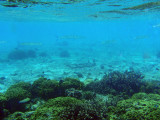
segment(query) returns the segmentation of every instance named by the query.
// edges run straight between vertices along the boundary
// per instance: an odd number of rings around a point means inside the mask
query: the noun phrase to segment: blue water
[[[41,47],[41,49],[45,49],[47,47],[54,47],[57,45],[53,43],[58,40],[60,41],[67,40],[70,44],[71,47],[73,43],[73,47],[79,47],[83,48],[83,44],[87,43],[85,44],[95,43],[95,48],[103,46],[103,42],[108,41],[113,41],[116,46],[117,44],[118,49],[133,52],[137,52],[141,51],[152,52],[158,51],[160,46],[159,41],[159,37],[160,27],[153,27],[159,24],[158,19],[156,20],[137,20],[139,19],[133,20],[128,19],[126,20],[119,20],[96,22],[97,21],[89,22],[34,22],[28,22],[6,21],[1,21],[0,25],[1,37],[1,50],[9,50],[13,49],[17,47],[18,43],[32,42],[33,43],[42,43],[42,45],[40,46],[32,45],[32,47],[36,47]],[[117,49],[113,47],[113,51],[117,51]],[[28,45],[27,47],[31,47],[31,46]],[[108,44],[112,44],[110,43],[105,43]]]
[[[159,58],[158,54],[160,50],[160,43],[159,38],[160,28],[159,7],[158,3],[157,5],[141,7],[136,9],[132,7],[143,4],[158,1],[117,1],[119,2],[111,1],[87,1],[71,3],[68,1],[61,2],[57,1],[42,1],[36,4],[30,3],[0,1],[0,46],[1,54],[0,59],[2,68],[6,65],[6,69],[1,69],[0,77],[6,77],[6,80],[11,82],[2,82],[2,88],[6,90],[8,86],[19,81],[27,81],[32,82],[39,77],[43,73],[47,72],[45,77],[58,79],[61,77],[75,76],[75,72],[82,72],[85,76],[82,81],[88,78],[86,71],[93,72],[93,76],[88,76],[92,78],[101,78],[102,74],[98,71],[107,72],[111,70],[118,70],[123,71],[127,69],[133,68],[146,74],[151,78],[156,78],[156,80],[160,80],[160,76],[157,76],[158,72],[156,66],[159,68]],[[17,50],[33,50],[36,54],[37,58],[33,58],[18,60],[13,60],[8,58],[9,54]],[[96,67],[74,69],[67,67],[73,64],[79,64],[89,62],[96,61]],[[64,58],[59,54],[65,51],[69,52],[69,57]],[[41,52],[49,55],[44,58],[40,56]],[[98,67],[101,65],[105,65],[106,69],[102,70]],[[12,5],[13,3],[17,7],[5,6],[6,5]],[[31,71],[29,75],[25,71]],[[46,2],[52,2],[49,4]]]
[[[120,114],[128,114],[128,118],[132,118],[131,114],[137,110],[143,111],[136,116],[136,113],[132,115],[141,118],[153,117],[147,111],[151,111],[156,120],[156,112],[150,109],[153,104],[156,108],[155,111],[159,109],[158,101],[160,74],[160,4],[159,0],[75,0],[25,0],[21,1],[9,0],[0,0],[0,119],[12,114],[12,112],[23,111],[25,114],[19,113],[14,116],[20,116],[24,117],[25,115],[30,119],[40,108],[44,101],[51,98],[69,96],[75,97],[77,95],[82,101],[77,103],[70,108],[66,108],[72,103],[67,104],[63,111],[63,104],[59,106],[63,101],[57,104],[57,107],[60,107],[60,110],[55,109],[54,105],[49,106],[43,110],[34,117],[48,117],[47,119],[54,119],[54,116],[60,113],[59,117],[69,117],[75,109],[79,110],[73,113],[80,116],[79,108],[82,113],[87,112],[81,116],[88,116],[84,119],[93,119],[89,116],[93,105],[93,109],[99,112],[94,112],[90,116],[97,114],[102,116],[120,119],[126,116]],[[121,112],[119,108],[115,111],[117,102],[121,100],[130,98],[135,92],[147,92],[146,97],[142,94],[142,100],[139,98],[129,102],[127,107],[122,104],[126,103],[122,101],[119,107],[125,107]],[[13,87],[12,85],[23,81],[31,83],[31,85],[20,83],[20,86]],[[83,101],[82,108],[86,105],[84,110],[79,106]],[[106,110],[100,109],[99,105],[105,107]],[[152,92],[158,95],[151,94],[151,97],[147,94]],[[65,110],[71,110],[72,112],[65,113]],[[65,81],[68,76],[70,80],[65,83]],[[84,90],[83,85],[80,81],[85,84]],[[92,91],[88,94],[86,90]],[[113,106],[108,109],[109,104]],[[154,81],[153,84],[147,81]],[[27,92],[29,95],[23,95]],[[105,115],[104,111],[109,113]],[[88,85],[91,87],[88,90]],[[84,102],[86,98],[88,101]],[[35,80],[39,81],[34,83]],[[23,90],[17,92],[17,90]],[[42,113],[46,111],[48,113]],[[63,100],[64,98],[59,99]]]

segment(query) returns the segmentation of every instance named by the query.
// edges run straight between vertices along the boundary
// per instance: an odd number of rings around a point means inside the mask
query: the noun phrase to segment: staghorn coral
[[[93,91],[97,93],[104,94],[110,94],[117,95],[122,94],[130,96],[134,94],[135,93],[139,92],[141,90],[141,86],[145,84],[142,80],[144,76],[140,73],[139,73],[132,71],[126,71],[123,73],[117,71],[113,71],[113,72],[107,74],[101,79],[103,80],[92,82],[86,85],[85,90],[89,90]]]

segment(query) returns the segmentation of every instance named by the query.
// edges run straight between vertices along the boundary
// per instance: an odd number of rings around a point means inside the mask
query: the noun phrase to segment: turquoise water
[[[42,72],[46,73],[46,77],[53,78],[57,78],[57,79],[69,76],[76,76],[75,72],[79,72],[84,74],[84,77],[80,80],[84,81],[88,77],[84,71],[89,69],[89,71],[94,72],[93,76],[88,76],[91,78],[101,78],[103,75],[99,75],[98,71],[107,72],[114,70],[118,70],[122,71],[131,68],[144,72],[148,77],[147,79],[152,79],[160,80],[159,70],[159,58],[160,44],[159,37],[160,27],[159,2],[155,0],[151,1],[120,1],[116,2],[111,0],[107,1],[103,0],[83,1],[48,1],[50,0],[42,1],[8,1],[2,0],[0,3],[0,36],[1,66],[6,66],[6,69],[1,71],[1,76],[6,78],[8,82],[2,84],[3,92],[9,86],[15,82],[14,77],[20,81],[22,80],[32,82],[40,76]],[[16,51],[14,50],[20,50],[25,51],[32,50],[36,57],[29,59],[19,59],[13,60],[9,58],[9,54]],[[91,68],[85,67],[82,71],[82,68],[74,69],[66,67],[76,63],[78,64],[87,63],[87,62],[96,61],[96,68]],[[33,77],[25,74],[21,75],[27,69],[32,70]],[[68,57],[64,57],[59,55],[66,50]],[[104,70],[102,70],[98,67],[102,65],[106,66]],[[46,54],[41,57],[41,53]],[[53,70],[51,66],[56,67]],[[37,66],[35,68],[31,65]],[[65,71],[68,73],[64,75]],[[14,76],[11,74],[18,74]],[[21,71],[19,76],[18,72]],[[43,72],[48,71],[50,72]]]
[[[34,86],[36,80],[39,80],[40,77],[45,78],[48,80],[57,80],[58,88],[68,77],[78,79],[86,84],[88,82],[98,82],[91,86],[89,91],[94,92],[99,97],[109,101],[112,94],[111,100],[118,102],[112,98],[118,96],[118,100],[128,99],[134,94],[131,89],[126,99],[122,91],[110,91],[107,93],[93,89],[93,85],[96,88],[99,81],[106,79],[104,75],[117,71],[121,72],[126,77],[131,79],[128,74],[123,71],[135,71],[135,79],[141,72],[144,76],[143,81],[160,81],[160,12],[159,14],[160,4],[159,0],[121,0],[117,1],[111,0],[37,0],[26,0],[22,1],[8,0],[10,1],[0,0],[0,71],[0,96],[8,94],[7,90],[10,86],[20,82],[28,82]],[[34,111],[37,109],[34,105],[39,106],[49,99],[64,96],[61,92],[65,89],[69,95],[78,88],[73,89],[62,88],[62,91],[57,88],[59,90],[56,97],[46,93],[35,98],[33,97],[35,92],[31,93],[33,96],[23,96],[15,100],[14,99],[4,104],[4,108],[10,111],[9,115],[14,112],[19,111]],[[142,92],[160,94],[159,89],[159,82],[153,82],[153,86],[147,87],[147,89],[136,92],[135,93]],[[20,104],[34,106],[24,110],[15,108]],[[159,100],[154,100],[158,103],[152,105],[159,109]],[[16,102],[15,106],[10,105],[9,102]],[[0,110],[0,114],[4,114],[3,118],[8,116]],[[130,83],[127,83],[128,87],[124,90],[130,89]],[[85,91],[87,88],[85,85],[85,90],[78,87],[79,90]],[[123,94],[121,99],[120,98],[117,94]],[[107,89],[103,86],[98,89]],[[153,91],[148,89],[152,89],[152,87],[157,90]],[[117,86],[117,88],[125,87],[122,85],[121,87]],[[0,109],[2,104],[0,99]],[[141,101],[136,103],[137,105],[142,102]],[[144,86],[148,86],[147,82]],[[116,106],[114,103],[110,105]],[[115,120],[119,120],[117,116]],[[101,96],[102,93],[105,96]],[[123,117],[122,120],[126,120]]]
[[[63,72],[67,71],[69,76],[75,76],[74,72],[77,71],[84,73],[85,70],[67,68],[67,64],[73,64],[77,62],[80,64],[95,59],[98,68],[91,68],[92,71],[97,73],[98,69],[101,64],[106,66],[106,69],[102,70],[102,72],[107,72],[110,70],[118,70],[123,71],[132,67],[142,72],[147,71],[149,78],[154,77],[159,78],[158,72],[154,66],[153,69],[155,70],[148,71],[152,65],[160,67],[159,66],[157,55],[160,50],[159,31],[160,33],[159,5],[159,1],[121,1],[117,2],[113,1],[46,1],[34,1],[14,2],[0,1],[1,6],[0,7],[1,12],[0,15],[0,28],[1,34],[0,43],[2,66],[8,65],[7,74],[6,71],[2,71],[1,76],[7,76],[11,81],[15,71],[24,71],[17,66],[23,66],[25,60],[29,65],[24,65],[25,67],[33,69],[34,74],[34,69],[31,64],[37,65],[35,71],[42,70],[41,66],[46,71],[52,69],[47,67],[51,63],[55,65],[57,61],[61,61],[59,68],[57,65],[55,70],[62,71],[53,77],[54,72],[46,73],[49,78],[54,78],[62,77]],[[9,53],[15,50],[33,50],[37,57],[30,59],[14,60],[8,59]],[[65,51],[69,52],[69,57],[64,58],[59,57],[60,52],[64,52]],[[24,77],[25,81],[33,82],[37,77],[34,77],[29,80]],[[89,77],[97,78],[101,78],[98,74]],[[38,56],[42,53],[48,54],[45,57]],[[22,81],[17,74],[18,81]],[[42,66],[40,65],[43,63],[37,61],[45,61]],[[151,76],[153,71],[156,75]],[[82,81],[86,79],[86,74],[85,76]],[[3,85],[7,88],[8,85]],[[10,84],[14,83],[13,80]],[[109,65],[112,66],[110,69]],[[39,75],[40,73],[35,73]]]
[[[78,50],[78,48],[90,47],[94,49],[94,50],[99,49],[107,48],[114,52],[123,51],[124,53],[128,53],[133,55],[140,54],[144,52],[149,53],[152,55],[156,55],[159,50],[159,33],[160,29],[159,25],[158,20],[147,19],[143,20],[139,19],[134,20],[132,19],[128,19],[124,20],[118,19],[119,20],[100,21],[78,22],[80,21],[74,22],[56,22],[52,21],[48,22],[42,22],[20,21],[22,22],[14,21],[1,21],[1,50],[11,50],[17,47],[21,48],[25,47],[26,48],[37,48],[43,50],[50,49],[58,47],[58,42],[68,41],[70,47]],[[101,54],[106,51],[101,50]],[[27,45],[18,45],[21,44],[26,44]]]

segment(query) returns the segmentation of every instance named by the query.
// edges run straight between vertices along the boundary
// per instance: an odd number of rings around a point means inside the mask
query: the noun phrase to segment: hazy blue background
[[[154,27],[159,24],[160,24],[159,20],[144,20],[134,19],[136,20],[129,19],[123,20],[111,20],[103,22],[65,22],[26,22],[4,21],[0,21],[0,47],[1,51],[6,51],[11,50],[15,48],[31,48],[29,47],[48,50],[56,48],[59,45],[58,42],[67,41],[67,46],[72,49],[80,48],[81,49],[85,48],[100,49],[105,52],[105,49],[111,49],[111,51],[121,51],[133,54],[140,52],[147,52],[151,53],[156,54],[156,52],[160,50],[160,26]],[[22,46],[18,44],[23,43],[26,42],[36,43],[36,45],[28,45]],[[37,44],[40,43],[40,45]]]

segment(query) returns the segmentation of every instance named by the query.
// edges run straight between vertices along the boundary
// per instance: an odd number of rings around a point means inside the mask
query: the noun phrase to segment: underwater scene
[[[0,120],[160,120],[160,11],[160,0],[80,0],[0,0]]]

